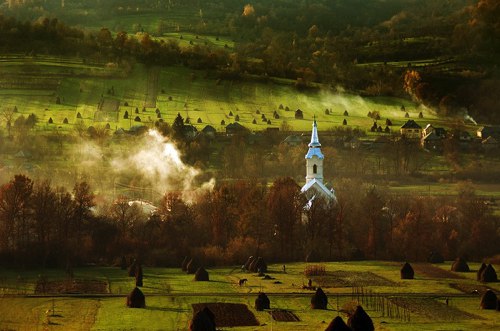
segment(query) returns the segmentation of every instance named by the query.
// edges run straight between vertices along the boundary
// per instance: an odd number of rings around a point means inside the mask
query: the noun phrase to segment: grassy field
[[[391,119],[394,132],[408,119],[400,108],[403,104],[410,117],[423,126],[429,122],[437,126],[449,126],[450,119],[438,118],[431,110],[420,108],[408,100],[386,97],[363,98],[356,95],[326,91],[299,92],[289,83],[238,81],[217,80],[208,76],[206,72],[191,70],[183,67],[147,68],[137,64],[130,73],[125,74],[121,69],[113,65],[86,64],[76,58],[63,61],[51,57],[24,58],[20,56],[9,56],[0,61],[0,72],[8,74],[10,81],[16,81],[16,85],[3,87],[0,94],[3,109],[17,107],[19,115],[36,114],[39,120],[37,128],[41,130],[52,130],[56,128],[69,132],[76,126],[104,126],[108,124],[113,131],[119,128],[127,130],[136,125],[152,126],[158,118],[156,111],[158,109],[164,122],[172,123],[178,112],[200,130],[208,123],[221,131],[238,116],[241,124],[253,131],[259,131],[279,127],[285,122],[295,130],[309,131],[313,114],[317,118],[321,131],[342,125],[343,120],[347,120],[347,126],[369,131],[374,121],[366,116],[368,112],[378,111],[382,118],[378,123],[385,127],[385,118]],[[112,101],[119,103],[119,109],[98,114],[100,102],[108,103]],[[304,119],[295,119],[294,112],[300,108],[304,114]],[[424,119],[418,119],[419,111],[423,113]],[[130,117],[124,120],[125,111]],[[262,120],[263,115],[270,123]],[[275,111],[280,118],[274,118]],[[54,124],[48,123],[51,117]]]
[[[392,262],[364,261],[360,262],[333,262],[321,264],[326,269],[326,276],[312,276],[313,286],[322,286],[329,299],[328,310],[311,310],[310,301],[313,291],[302,287],[309,279],[304,275],[305,263],[287,264],[285,274],[281,265],[270,265],[268,274],[274,279],[267,280],[254,274],[242,271],[238,267],[209,269],[210,282],[195,282],[192,275],[187,275],[176,269],[154,268],[144,268],[144,285],[142,289],[146,296],[146,309],[130,309],[125,306],[125,296],[134,286],[134,279],[126,276],[126,271],[109,267],[89,267],[75,270],[74,279],[90,279],[108,282],[109,293],[89,295],[34,295],[36,283],[42,275],[49,281],[65,281],[63,270],[35,270],[31,271],[9,270],[0,270],[0,325],[1,329],[28,330],[99,330],[119,329],[134,330],[186,330],[192,315],[191,305],[197,303],[241,303],[247,305],[259,322],[260,326],[231,328],[237,330],[324,330],[330,321],[339,314],[346,319],[345,314],[339,311],[360,303],[372,318],[377,330],[465,330],[480,329],[493,330],[499,328],[498,312],[479,309],[480,296],[466,293],[468,288],[483,291],[487,287],[500,291],[499,283],[481,284],[475,280],[475,272],[460,274],[449,271],[450,262],[440,265],[421,264],[415,265],[416,275],[414,280],[401,280],[399,275],[400,263]],[[299,322],[281,322],[273,320],[268,311],[260,312],[253,308],[257,294],[261,291],[267,293],[271,301],[271,308],[289,310],[299,317]],[[385,302],[389,310],[382,310],[374,305],[376,298]],[[404,318],[395,314],[403,311],[402,301],[408,308]],[[480,264],[470,262],[471,271],[476,271]],[[245,285],[239,286],[237,281],[242,278],[249,279]],[[362,288],[364,295],[359,294]]]

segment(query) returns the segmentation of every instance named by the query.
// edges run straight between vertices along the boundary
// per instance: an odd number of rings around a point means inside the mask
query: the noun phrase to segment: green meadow
[[[385,119],[389,118],[393,124],[392,131],[397,131],[407,119],[400,106],[404,105],[409,116],[423,126],[429,122],[441,126],[451,125],[449,119],[439,118],[430,110],[404,99],[389,97],[366,97],[324,89],[299,91],[293,87],[293,82],[271,79],[266,82],[247,80],[219,80],[209,72],[189,69],[184,67],[148,68],[136,63],[132,70],[126,72],[114,64],[89,64],[80,59],[72,59],[65,62],[49,57],[23,58],[19,56],[11,56],[0,61],[0,73],[8,75],[7,79],[17,82],[9,86],[4,80],[0,95],[3,109],[16,107],[19,115],[27,116],[33,112],[39,119],[35,129],[71,131],[76,127],[109,126],[113,131],[120,128],[127,130],[136,125],[152,126],[159,119],[171,124],[178,112],[200,130],[208,124],[223,133],[227,124],[234,123],[239,116],[239,123],[253,131],[261,131],[270,128],[279,128],[285,123],[298,132],[309,130],[313,116],[317,117],[320,130],[325,130],[342,125],[345,118],[348,127],[369,131],[374,119],[367,117],[368,112],[378,111],[382,117],[378,124],[385,127]],[[294,113],[298,108],[304,112],[304,119],[295,119]],[[123,118],[126,111],[129,115],[128,119]],[[421,111],[424,119],[417,118]],[[107,106],[116,103],[117,108]]]
[[[358,304],[362,305],[373,320],[377,330],[438,330],[479,329],[492,330],[500,328],[498,312],[479,309],[480,294],[470,294],[470,289],[477,289],[481,294],[488,287],[500,292],[498,283],[483,284],[475,280],[478,263],[469,264],[472,271],[468,273],[450,272],[450,262],[441,265],[421,264],[415,265],[415,280],[400,280],[401,263],[376,261],[332,262],[315,264],[325,268],[325,275],[308,277],[304,273],[307,263],[288,263],[284,273],[281,265],[270,265],[267,274],[273,279],[268,279],[242,270],[238,267],[208,268],[210,282],[195,282],[193,276],[182,273],[179,269],[163,268],[144,268],[144,285],[141,289],[146,297],[146,309],[127,309],[124,296],[134,288],[134,278],[128,276],[125,270],[109,267],[90,267],[75,269],[74,279],[95,280],[107,283],[107,293],[67,294],[49,294],[35,293],[36,284],[43,276],[46,281],[68,281],[62,270],[1,270],[0,275],[0,327],[9,330],[107,330],[112,329],[135,330],[186,330],[192,315],[192,304],[207,303],[238,303],[246,305],[255,316],[260,326],[230,327],[234,330],[324,330],[330,321],[338,315],[347,320],[346,311]],[[295,322],[275,321],[268,311],[256,311],[253,304],[259,292],[267,293],[271,302],[271,309],[289,310],[300,319]],[[314,286],[322,286],[329,299],[327,310],[314,310],[310,308],[310,300],[315,291],[304,288],[310,277]],[[384,300],[387,310],[383,310],[375,304],[376,300]],[[243,278],[249,279],[245,285],[239,286],[237,281]]]

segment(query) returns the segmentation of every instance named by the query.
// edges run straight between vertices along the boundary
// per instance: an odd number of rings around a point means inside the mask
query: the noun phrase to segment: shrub
[[[343,114],[345,116],[349,116],[349,114],[347,110],[345,110]]]
[[[50,117],[48,121],[48,124],[53,124],[53,119]]]
[[[347,125],[347,121],[348,120],[344,119],[342,124],[345,125]]]
[[[126,119],[128,119],[129,115],[128,111],[125,111],[123,118]]]
[[[68,124],[69,122],[67,118],[64,118],[63,123],[64,124]]]
[[[80,112],[77,113],[77,118],[80,119],[82,118],[82,116]]]
[[[326,269],[324,265],[307,265],[304,270],[304,274],[306,277],[317,276],[321,276],[326,274]]]
[[[198,122],[199,124],[202,123],[202,119],[200,118],[198,118],[197,120],[197,124]]]
[[[141,118],[138,116],[137,115],[134,119],[134,121],[139,122],[141,122]]]

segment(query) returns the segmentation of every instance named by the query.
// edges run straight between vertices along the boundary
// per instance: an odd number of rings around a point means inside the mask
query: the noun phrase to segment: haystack
[[[186,270],[187,274],[195,274],[197,270],[199,267],[195,259],[192,258],[188,263],[186,267]]]
[[[434,264],[440,263],[444,263],[444,258],[439,252],[433,251],[432,251],[428,258],[428,262],[431,263],[436,263]]]
[[[139,264],[138,266],[137,264],[135,277],[136,281],[136,287],[142,287],[143,285],[143,273],[142,268]]]
[[[498,281],[497,274],[495,270],[491,264],[487,264],[489,265],[484,269],[480,275],[480,281],[483,282],[496,282]]]
[[[479,282],[481,279],[481,275],[484,270],[487,266],[484,262],[483,262],[480,267],[478,271],[477,272],[477,276],[476,278]]]
[[[311,305],[312,309],[327,309],[328,299],[326,295],[322,289],[319,286],[314,295],[311,299]]]
[[[251,263],[253,262],[254,258],[253,256],[249,256],[249,257],[245,263],[244,266],[246,270],[250,270]]]
[[[134,259],[132,263],[130,265],[128,269],[128,273],[129,277],[135,277],[137,265],[137,261]]]
[[[403,266],[400,271],[401,277],[401,279],[414,279],[414,271],[410,264],[406,262]]]
[[[195,281],[209,281],[209,275],[207,271],[202,267],[198,268],[195,274]]]
[[[193,319],[189,322],[189,331],[216,331],[216,327],[215,323],[214,314],[206,307],[205,307],[194,315]]]
[[[336,316],[325,330],[326,331],[349,331],[351,330],[345,323],[343,319],[339,316]]]
[[[255,302],[255,309],[258,311],[262,311],[265,309],[270,309],[270,301],[266,294],[262,292],[260,292]]]
[[[261,257],[256,258],[258,259],[254,259],[250,265],[250,271],[255,272],[263,273],[267,272],[267,265],[263,258]]]
[[[181,264],[181,270],[184,272],[188,271],[187,270],[187,265],[190,260],[188,256],[185,256]]]
[[[126,303],[128,307],[133,308],[145,308],[145,297],[141,290],[140,289],[136,287],[132,292],[128,294]]]
[[[452,265],[451,270],[457,272],[469,272],[470,270],[468,265],[464,258],[457,258]]]
[[[496,295],[495,292],[490,289],[488,289],[484,294],[481,299],[480,306],[483,309],[496,309],[497,307],[497,302],[498,300]]]
[[[369,316],[364,310],[361,306],[357,306],[357,307],[354,313],[349,317],[347,325],[354,331],[372,331],[374,330],[374,326],[372,320]]]

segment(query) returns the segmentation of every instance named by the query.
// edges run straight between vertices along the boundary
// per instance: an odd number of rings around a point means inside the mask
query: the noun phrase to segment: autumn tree
[[[1,247],[7,251],[17,251],[24,252],[30,239],[29,222],[31,214],[31,198],[33,191],[33,181],[25,175],[17,175],[8,183],[3,185],[0,189],[0,211]]]
[[[271,187],[268,195],[267,204],[270,220],[274,227],[275,244],[277,244],[278,248],[277,256],[287,259],[292,259],[296,257],[298,248],[298,243],[303,239],[299,237],[299,226],[303,207],[306,203],[300,197],[300,188],[293,179],[287,177],[276,179]]]

